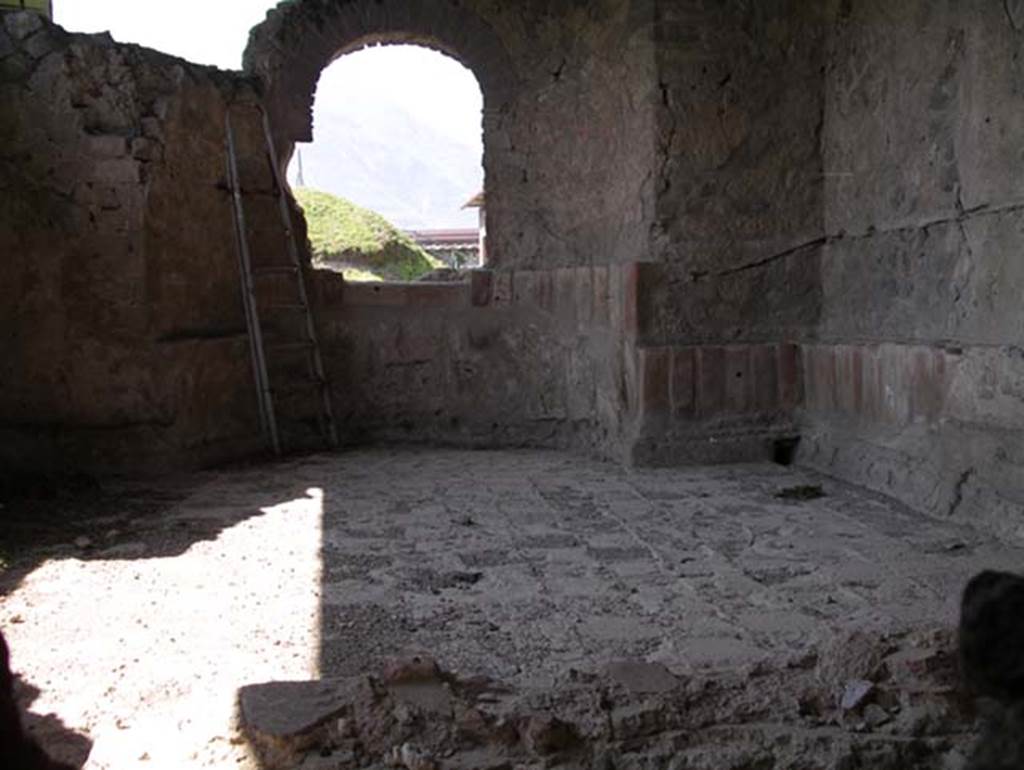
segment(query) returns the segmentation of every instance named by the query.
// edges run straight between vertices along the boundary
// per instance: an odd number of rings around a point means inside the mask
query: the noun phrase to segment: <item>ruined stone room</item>
[[[230,66],[63,19],[101,0],[0,0],[0,769],[243,770],[1022,770],[1024,758],[1024,0],[102,0],[159,34],[180,23],[182,45],[214,39]],[[469,72],[482,97],[469,132],[482,143],[478,188],[455,190],[475,262],[360,279],[323,263],[320,227],[292,174],[310,175],[327,105],[326,71],[369,51],[415,47]],[[456,168],[423,134],[408,143],[419,167]],[[326,164],[349,182],[369,166],[351,154]],[[457,109],[442,89],[421,112],[440,121]],[[416,223],[391,222],[402,248],[421,250]],[[420,194],[413,172],[397,185]]]

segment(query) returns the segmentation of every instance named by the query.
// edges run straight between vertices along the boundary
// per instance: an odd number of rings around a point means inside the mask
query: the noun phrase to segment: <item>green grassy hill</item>
[[[411,281],[430,271],[443,265],[378,214],[331,194],[307,188],[296,188],[294,194],[305,215],[315,266],[342,272],[346,279],[354,281]]]

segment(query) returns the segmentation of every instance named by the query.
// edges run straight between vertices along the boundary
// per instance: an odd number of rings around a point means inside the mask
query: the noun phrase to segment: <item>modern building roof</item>
[[[475,229],[448,229],[426,230],[407,230],[406,234],[420,245],[426,247],[455,249],[460,248],[476,248],[479,244],[479,230]]]

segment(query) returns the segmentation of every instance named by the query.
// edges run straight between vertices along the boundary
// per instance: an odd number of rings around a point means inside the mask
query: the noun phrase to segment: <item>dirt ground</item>
[[[1019,569],[1024,553],[973,530],[921,516],[883,499],[801,469],[767,465],[634,471],[562,453],[391,449],[316,456],[150,482],[22,495],[2,503],[6,530],[0,543],[9,563],[0,577],[0,616],[31,727],[53,754],[91,768],[255,767],[237,724],[237,690],[252,683],[356,675],[405,650],[428,651],[447,669],[463,676],[487,675],[524,691],[542,691],[576,672],[598,672],[611,661],[654,661],[681,677],[710,672],[755,672],[763,665],[800,667],[809,655],[857,634],[915,644],[953,629],[962,585],[980,568]]]

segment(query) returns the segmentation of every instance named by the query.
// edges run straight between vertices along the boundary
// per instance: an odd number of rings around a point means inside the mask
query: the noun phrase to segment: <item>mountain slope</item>
[[[470,228],[477,225],[477,212],[462,210],[463,204],[482,188],[480,149],[463,144],[417,120],[415,115],[394,104],[353,101],[340,108],[330,105],[318,107],[314,143],[300,145],[305,184],[340,196],[379,213],[401,229]],[[296,180],[297,158],[290,169],[290,178]]]

